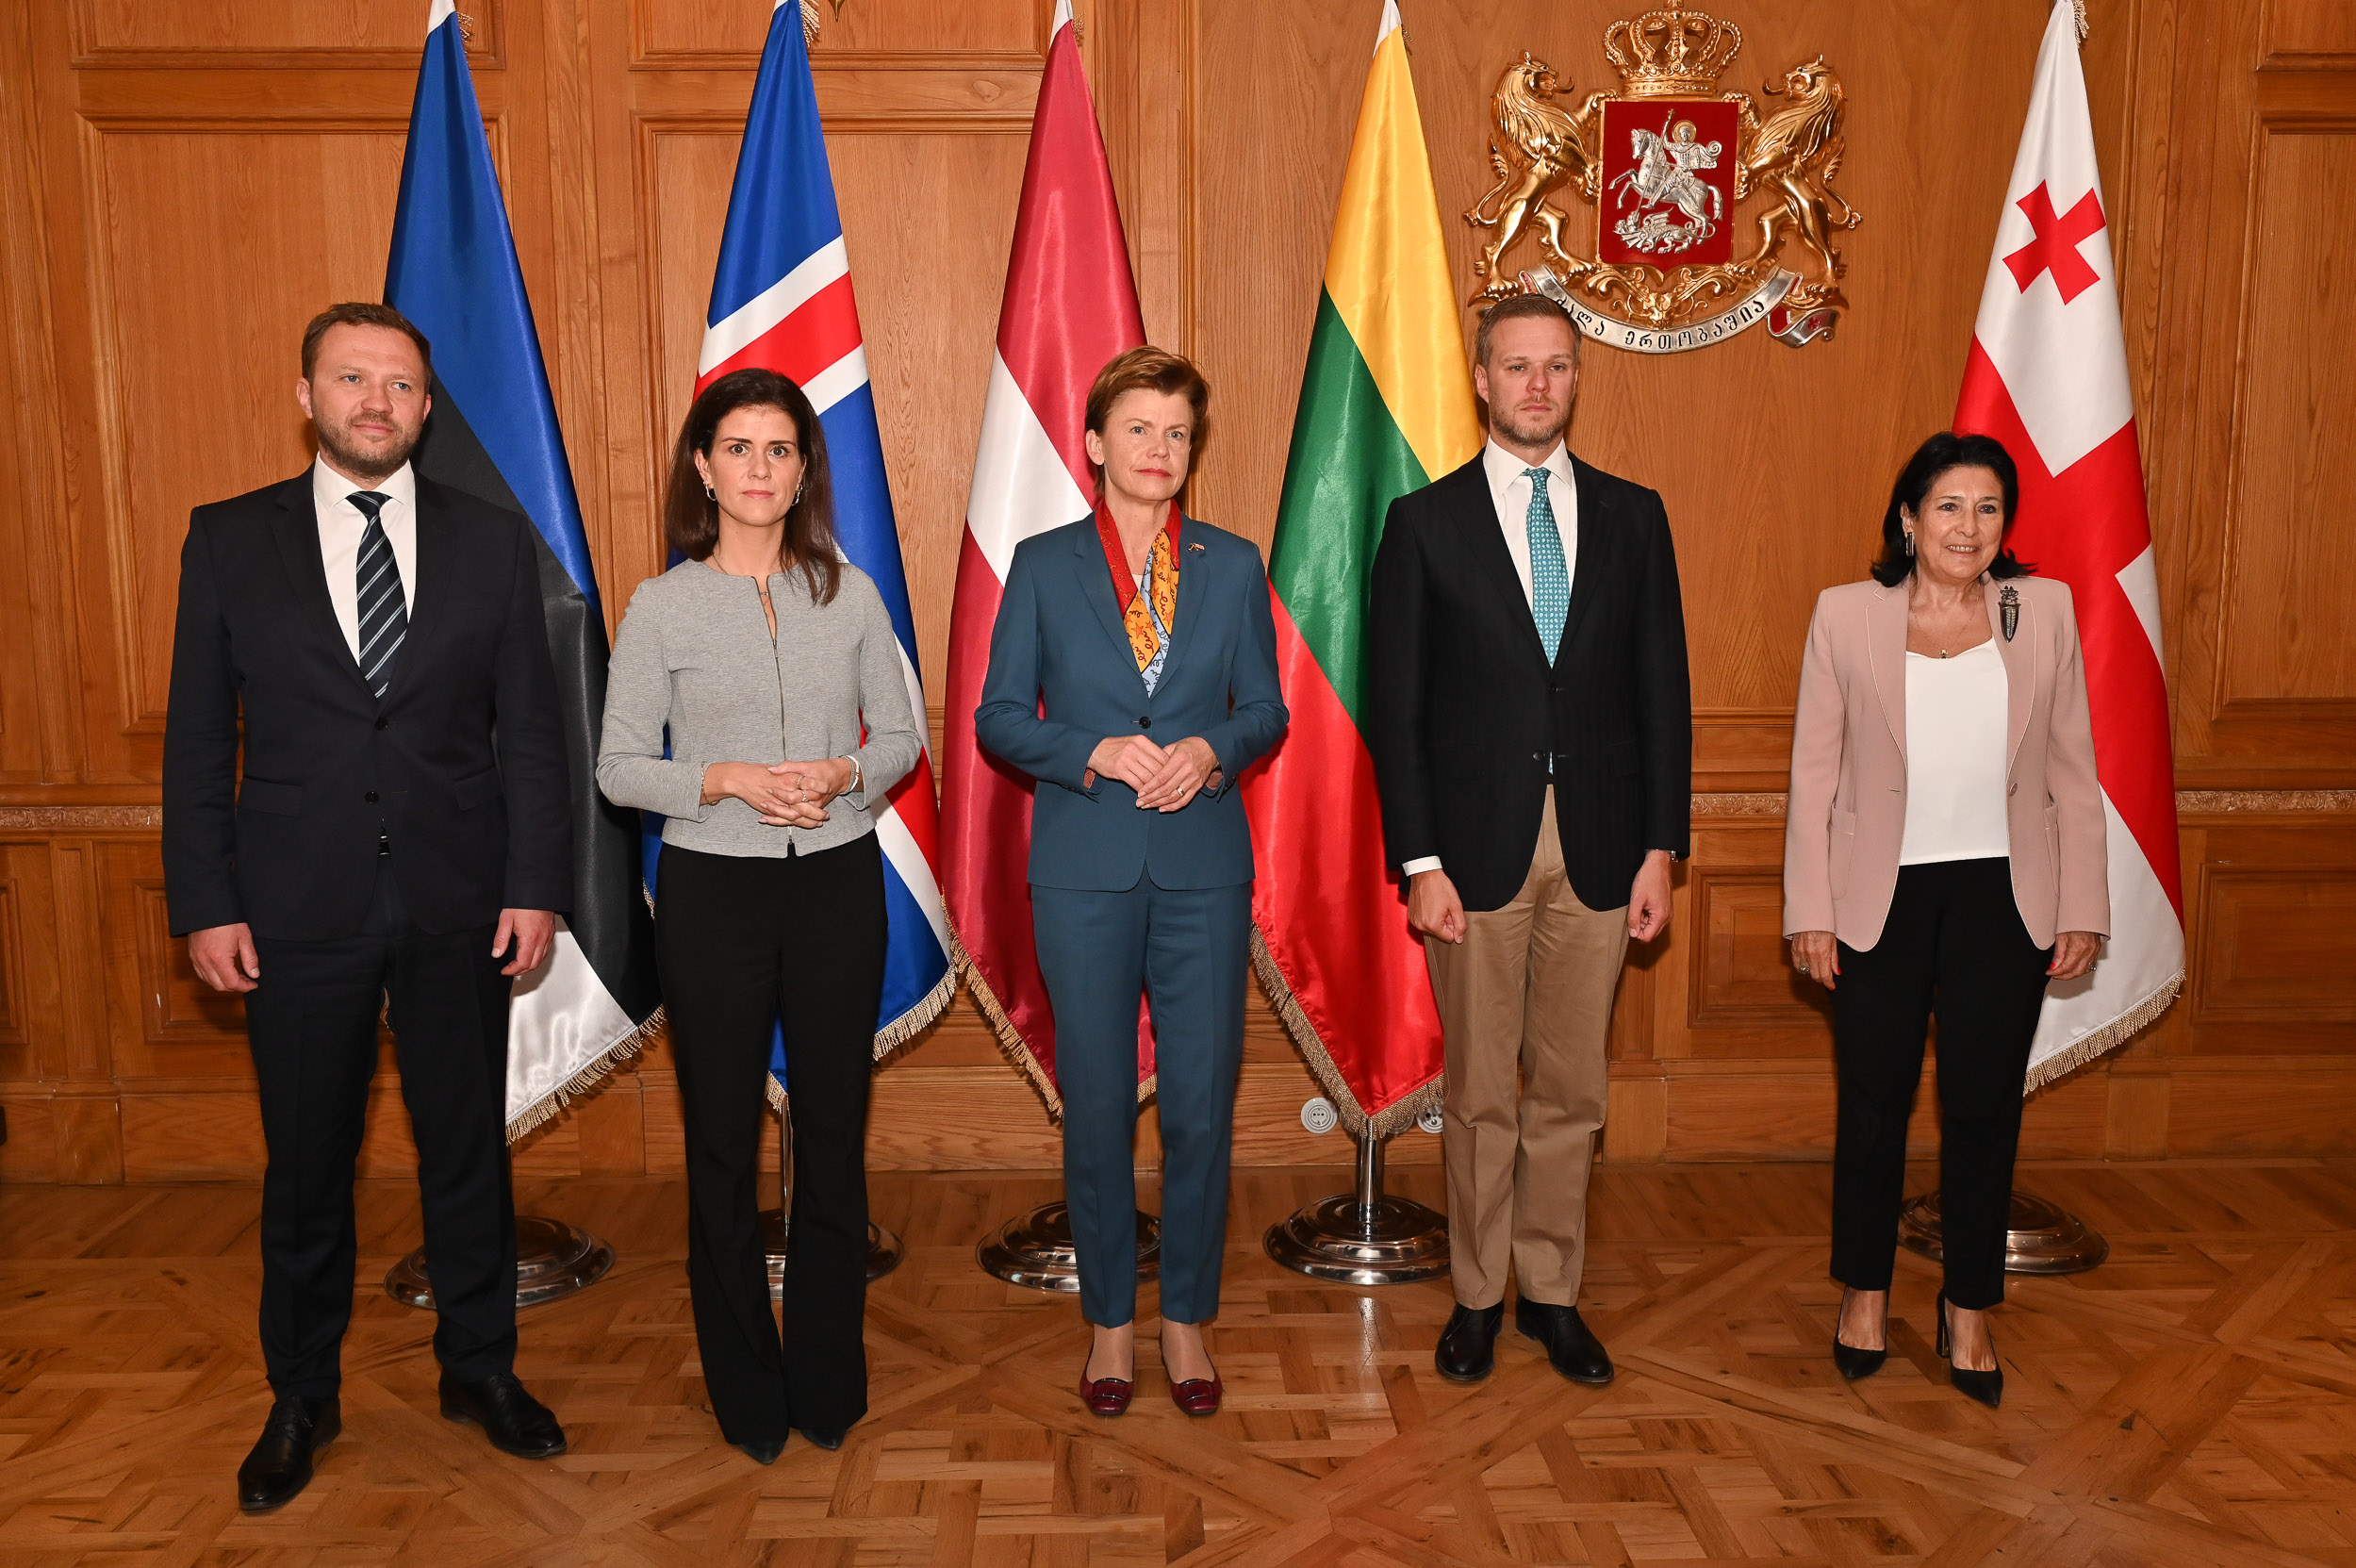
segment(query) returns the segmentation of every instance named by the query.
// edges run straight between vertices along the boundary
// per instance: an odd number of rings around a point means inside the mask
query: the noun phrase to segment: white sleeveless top
[[[2007,805],[2008,680],[1994,637],[1962,653],[1946,659],[1908,652],[1905,657],[1907,807],[1900,865],[2010,856]]]

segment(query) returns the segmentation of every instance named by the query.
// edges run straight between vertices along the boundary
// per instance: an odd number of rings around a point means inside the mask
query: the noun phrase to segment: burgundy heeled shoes
[[[1086,1377],[1086,1367],[1085,1362],[1079,1382],[1079,1395],[1084,1406],[1093,1413],[1100,1417],[1113,1417],[1124,1413],[1129,1405],[1133,1392],[1132,1380],[1112,1378],[1092,1379]]]
[[[1195,1417],[1205,1417],[1216,1414],[1220,1408],[1223,1390],[1222,1380],[1215,1377],[1209,1378],[1195,1378],[1171,1384],[1171,1394],[1174,1404],[1185,1414]]]

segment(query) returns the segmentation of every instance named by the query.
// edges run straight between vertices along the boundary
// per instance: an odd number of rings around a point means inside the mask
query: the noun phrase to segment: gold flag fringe
[[[1436,1077],[1370,1119],[1292,990],[1256,922],[1249,942],[1255,973],[1316,1080],[1335,1104],[1343,1124],[1355,1139],[1368,1134],[1382,1140],[1418,1120],[1428,1110],[1440,1105],[1444,1089],[1444,1076]]]
[[[658,1007],[647,1019],[606,1048],[601,1053],[565,1082],[547,1093],[506,1123],[505,1141],[511,1146],[526,1134],[563,1113],[572,1100],[593,1093],[621,1062],[639,1053],[650,1036],[666,1022],[666,1012]]]
[[[2184,973],[2180,969],[2142,1000],[2103,1026],[2088,1032],[2061,1051],[2031,1067],[2023,1091],[2025,1098],[2125,1042],[2158,1019],[2178,998]]]
[[[1056,1085],[1037,1061],[978,966],[974,962],[951,922],[952,971],[962,975],[967,987],[991,1027],[1001,1053],[1018,1068],[1041,1098],[1051,1121],[1061,1123],[1063,1104]],[[1136,1093],[1140,1106],[1153,1098],[1158,1087],[1158,1075],[1141,1080]]]

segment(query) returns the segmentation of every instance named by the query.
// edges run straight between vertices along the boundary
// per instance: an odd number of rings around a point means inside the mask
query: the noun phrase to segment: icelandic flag
[[[801,387],[819,415],[832,468],[837,540],[845,557],[873,579],[893,619],[913,710],[926,714],[905,575],[839,216],[822,136],[800,5],[780,0],[773,12],[740,150],[698,367],[697,391],[733,371],[757,367],[782,372]],[[884,863],[889,925],[884,985],[874,1044],[879,1060],[936,1017],[953,994],[950,934],[940,890],[937,808],[931,760],[927,751],[873,815]],[[782,1035],[772,1054],[772,1075],[782,1088],[786,1077]]]
[[[537,972],[517,979],[510,1015],[506,1115],[509,1140],[559,1113],[569,1097],[590,1091],[618,1059],[633,1052],[660,1012],[651,921],[639,890],[635,815],[609,806],[593,784],[610,652],[601,604],[528,299],[451,0],[433,0],[398,197],[385,300],[418,325],[433,344],[432,412],[411,463],[420,475],[528,517],[538,539],[539,575],[571,774],[575,892],[569,920],[560,918],[552,957]]]

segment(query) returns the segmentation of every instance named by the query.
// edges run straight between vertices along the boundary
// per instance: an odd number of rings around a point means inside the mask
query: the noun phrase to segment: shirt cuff
[[[1434,871],[1442,869],[1442,864],[1440,856],[1425,856],[1404,863],[1401,868],[1405,876],[1412,877],[1425,871]]]

